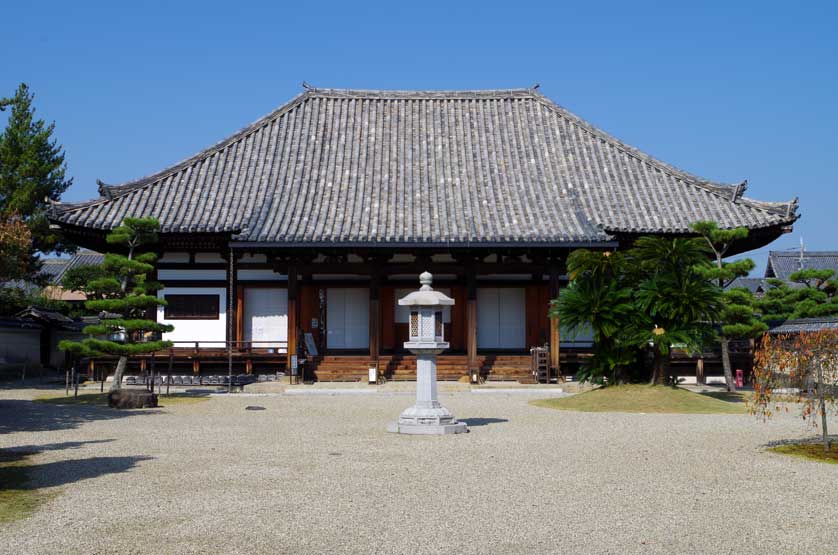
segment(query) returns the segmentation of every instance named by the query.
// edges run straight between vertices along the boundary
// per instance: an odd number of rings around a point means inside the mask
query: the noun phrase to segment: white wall
[[[173,263],[185,263],[189,262],[189,253],[183,252],[164,252],[162,256],[158,260],[158,262]]]
[[[219,318],[215,320],[173,320],[169,321],[165,319],[164,307],[160,306],[157,311],[157,322],[175,326],[175,330],[171,333],[163,334],[163,339],[173,341],[200,341],[200,346],[211,347],[223,347],[226,340],[226,316],[227,302],[226,289],[222,287],[166,287],[158,292],[158,297],[162,299],[167,294],[214,294],[219,296]],[[175,344],[176,347],[187,346]]]
[[[246,263],[267,263],[267,256],[263,254],[252,254],[248,253],[239,257],[239,262]]]
[[[223,257],[218,253],[210,253],[200,252],[195,254],[195,263],[199,264],[204,263],[226,263]]]
[[[241,281],[257,280],[264,281],[287,281],[287,275],[277,273],[270,269],[239,269],[237,273],[238,279]]]
[[[164,281],[185,280],[202,280],[227,281],[227,275],[225,269],[158,269],[158,280]]]

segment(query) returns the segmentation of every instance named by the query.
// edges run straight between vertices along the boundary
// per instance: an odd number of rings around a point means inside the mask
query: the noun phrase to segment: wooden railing
[[[232,349],[233,353],[252,353],[286,355],[288,347],[288,341],[284,340],[230,341],[211,341],[201,340],[193,341],[172,341],[173,346],[165,351],[161,351],[160,353],[184,354],[185,351],[190,351],[197,356],[203,351],[209,351],[216,355],[222,352],[226,353],[228,349]]]

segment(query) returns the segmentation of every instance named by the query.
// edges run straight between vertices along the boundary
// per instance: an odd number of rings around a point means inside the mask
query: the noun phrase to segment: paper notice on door
[[[304,333],[304,339],[305,343],[307,352],[310,356],[318,356],[318,350],[313,337],[313,334],[309,333]]]

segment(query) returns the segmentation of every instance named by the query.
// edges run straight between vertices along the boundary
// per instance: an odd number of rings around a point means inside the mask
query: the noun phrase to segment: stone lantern
[[[425,272],[420,275],[421,288],[398,300],[399,306],[410,306],[409,331],[409,340],[403,344],[406,348],[417,356],[416,404],[401,413],[398,421],[388,426],[388,431],[406,434],[424,434],[428,435],[461,433],[469,431],[465,423],[456,421],[452,413],[442,406],[438,401],[436,355],[447,349],[449,345],[444,339],[443,311],[445,307],[454,305],[454,300],[440,292],[432,290],[432,274]]]

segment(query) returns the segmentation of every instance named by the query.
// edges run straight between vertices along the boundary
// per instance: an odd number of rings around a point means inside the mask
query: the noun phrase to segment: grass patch
[[[833,441],[829,452],[825,452],[822,443],[789,443],[770,447],[769,450],[778,453],[833,464],[838,464],[838,443]]]
[[[37,402],[56,405],[68,405],[87,406],[108,407],[107,397],[108,393],[89,393],[79,394],[77,398],[72,395],[66,396],[62,393],[51,393],[35,397],[33,400]],[[166,407],[177,405],[195,404],[208,400],[210,396],[204,395],[198,395],[182,393],[176,393],[168,396],[164,395],[158,395],[158,402],[160,407]]]
[[[717,394],[711,395],[699,394],[678,387],[631,384],[597,389],[568,397],[530,401],[534,405],[548,408],[586,412],[672,413],[699,414],[743,414],[747,411],[741,397],[717,398]]]
[[[29,517],[43,504],[51,498],[54,494],[45,493],[29,487],[30,471],[28,459],[33,454],[12,451],[0,452],[0,524],[5,524]]]
[[[100,406],[107,407],[107,393],[90,393],[80,394],[75,398],[72,393],[67,397],[62,393],[50,393],[37,396],[33,400],[36,402],[57,405],[70,405],[93,406]]]
[[[160,407],[166,407],[174,405],[187,405],[200,403],[210,399],[209,395],[181,394],[172,394],[168,396],[163,395],[159,396],[158,401]]]

